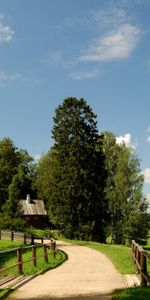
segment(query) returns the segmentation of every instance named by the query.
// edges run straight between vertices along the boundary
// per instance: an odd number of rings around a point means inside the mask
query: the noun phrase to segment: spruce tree
[[[102,151],[95,149],[98,141],[98,135],[96,117],[91,108],[84,99],[66,98],[62,104],[58,106],[54,119],[54,124],[52,132],[55,142],[51,153],[53,164],[51,164],[52,177],[51,178],[51,194],[49,198],[49,209],[50,219],[55,225],[60,227],[66,236],[71,238],[86,239],[91,240],[104,241],[105,237],[105,232],[106,206],[103,193],[104,187],[104,180],[105,174],[103,166],[104,166]]]

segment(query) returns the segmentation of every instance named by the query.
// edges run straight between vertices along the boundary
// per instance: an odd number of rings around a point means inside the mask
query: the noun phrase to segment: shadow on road
[[[45,295],[38,297],[30,297],[26,298],[26,296],[22,297],[21,295],[20,299],[18,295],[15,299],[15,293],[13,293],[13,294],[9,296],[8,300],[110,300],[111,298],[111,294],[106,293],[98,294],[83,295],[71,296],[58,297],[44,296]]]

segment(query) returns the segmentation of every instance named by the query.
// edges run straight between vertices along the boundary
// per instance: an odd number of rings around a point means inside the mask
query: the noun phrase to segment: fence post
[[[146,258],[143,252],[141,252],[140,262],[141,268],[141,285],[143,286],[147,286],[147,282],[144,276],[143,277],[143,273],[146,274],[147,274],[146,262]]]
[[[35,235],[31,234],[31,244],[34,245],[34,236]]]
[[[15,232],[11,231],[11,239],[12,243],[14,239],[14,233]]]
[[[41,242],[43,245],[43,237],[41,237]]]
[[[18,270],[21,275],[22,271],[22,248],[18,248],[17,251],[17,258],[18,266]]]
[[[24,233],[23,240],[24,244],[26,244],[26,233]]]
[[[55,257],[56,253],[56,242],[52,240],[51,241],[51,248],[53,257]]]
[[[48,263],[47,249],[45,244],[43,244],[43,254],[45,262]]]
[[[32,246],[32,257],[33,265],[36,266],[36,247],[34,246]]]

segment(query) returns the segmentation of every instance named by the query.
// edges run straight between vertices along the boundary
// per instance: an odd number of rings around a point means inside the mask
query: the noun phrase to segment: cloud
[[[128,14],[127,14],[126,10],[121,8],[117,8],[116,5],[114,6],[111,5],[109,8],[109,6],[105,9],[101,9],[93,12],[92,15],[93,19],[99,27],[100,28],[111,30],[110,29],[118,28],[120,25],[125,24],[131,21],[132,17]]]
[[[150,168],[146,168],[143,172],[144,178],[144,182],[150,184]]]
[[[42,156],[41,154],[35,154],[37,155],[33,155],[33,159],[38,162]]]
[[[150,134],[150,125],[146,130],[147,133]],[[150,142],[150,135],[149,135],[146,140],[149,144]]]
[[[89,79],[99,77],[101,73],[98,69],[96,69],[92,71],[77,71],[70,74],[70,77],[75,80]]]
[[[35,84],[33,85],[37,84],[36,85],[40,83],[41,81],[42,80],[29,76],[23,75],[17,72],[13,73],[9,73],[4,71],[0,71],[0,87],[2,87],[6,86],[6,84],[11,82],[14,81],[20,81],[24,83]]]
[[[13,37],[14,33],[14,32],[10,26],[4,24],[4,17],[1,13],[0,18],[0,44],[5,43],[7,43],[11,41]]]
[[[136,147],[136,145],[133,145],[132,140],[132,135],[129,133],[128,133],[123,136],[116,137],[116,142],[117,144],[121,144],[126,143],[124,144],[128,147],[131,147],[134,151]]]
[[[22,79],[22,75],[19,73],[15,73],[9,74],[3,71],[0,71],[0,84],[2,85],[6,85],[4,84],[8,81],[12,81],[20,79]]]
[[[93,41],[92,45],[88,47],[84,54],[79,57],[80,62],[81,61],[89,61],[98,62],[115,60],[128,58],[129,57],[136,46],[141,36],[141,31],[139,27],[128,23],[120,25],[120,27],[110,32],[105,34],[103,37],[99,37],[94,41]]]

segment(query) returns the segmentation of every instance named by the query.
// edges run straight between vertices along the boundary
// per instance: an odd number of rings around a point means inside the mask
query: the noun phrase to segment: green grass
[[[24,245],[20,242],[13,241],[13,242],[10,241],[0,240],[0,251],[6,250],[9,249],[16,248],[22,246]]]
[[[47,249],[48,259],[49,263],[44,262],[43,254],[43,250],[40,246],[36,249],[37,263],[37,267],[33,266],[32,260],[31,262],[25,263],[25,261],[30,260],[28,259],[32,258],[32,254],[31,249],[23,249],[23,273],[25,276],[35,274],[39,274],[49,269],[51,269],[57,267],[67,259],[67,255],[62,251],[58,250],[57,251],[55,258],[54,258],[50,249],[49,248]],[[10,252],[12,253],[0,254],[0,268],[6,268],[17,263],[17,261],[16,252]],[[5,271],[6,272],[1,274],[3,275],[18,275],[18,269],[19,268],[15,267]],[[6,249],[7,244],[9,249],[10,248],[10,244],[6,241],[1,247],[0,245],[0,249]],[[20,246],[19,243],[13,242],[11,242],[11,248]],[[37,256],[42,256],[42,257],[37,258],[39,257]]]
[[[150,298],[150,287],[137,287],[135,288],[131,288],[119,290],[116,290],[113,294],[112,300],[149,300]]]
[[[0,289],[0,299],[6,299],[6,298],[11,291],[10,289]]]

